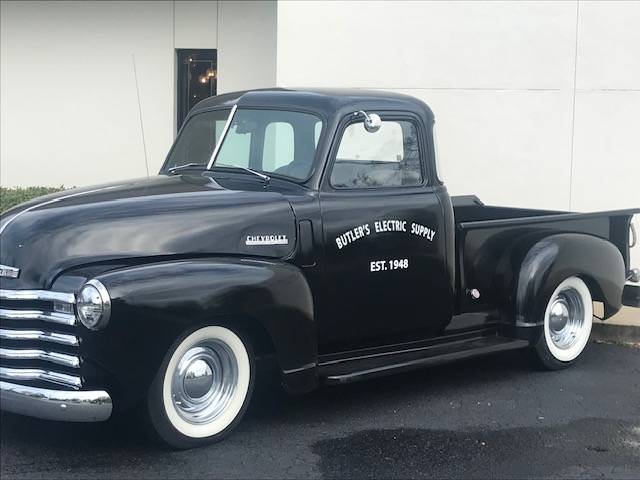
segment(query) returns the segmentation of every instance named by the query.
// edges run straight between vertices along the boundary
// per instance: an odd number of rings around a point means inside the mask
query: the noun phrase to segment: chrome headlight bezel
[[[100,330],[105,328],[109,321],[111,314],[111,300],[107,289],[98,279],[91,279],[85,283],[76,295],[76,309],[78,318],[85,327],[90,330]],[[91,303],[94,307],[99,303],[87,301],[96,298],[100,300],[101,313],[97,320],[88,319],[83,312],[82,305]]]

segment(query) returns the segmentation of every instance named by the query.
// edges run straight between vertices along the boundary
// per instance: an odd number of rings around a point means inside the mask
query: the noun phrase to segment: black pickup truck
[[[0,226],[0,385],[2,410],[50,419],[73,421],[102,421],[118,410],[142,407],[159,437],[174,447],[186,448],[221,439],[238,424],[250,400],[260,365],[273,361],[287,390],[295,393],[508,349],[524,348],[546,369],[559,369],[571,365],[585,348],[591,331],[594,302],[601,302],[603,319],[614,315],[624,304],[639,307],[638,271],[630,268],[631,219],[640,209],[586,214],[486,206],[474,197],[450,198],[438,174],[433,137],[434,116],[425,103],[408,96],[369,91],[268,89],[223,95],[200,102],[190,113],[158,176],[57,193],[23,204],[2,214]]]

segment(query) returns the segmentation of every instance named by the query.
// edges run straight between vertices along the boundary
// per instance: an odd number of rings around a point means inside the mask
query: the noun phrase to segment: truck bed
[[[629,267],[629,230],[632,217],[640,212],[640,208],[623,210],[587,213],[526,209],[484,205],[476,196],[452,197],[456,229],[456,279],[460,312],[474,311],[491,308],[492,299],[486,297],[479,302],[471,300],[465,293],[468,289],[476,288],[482,291],[491,291],[491,284],[494,280],[495,265],[505,247],[520,238],[533,235],[545,235],[557,233],[581,233],[595,236],[608,240],[620,250],[628,270]]]

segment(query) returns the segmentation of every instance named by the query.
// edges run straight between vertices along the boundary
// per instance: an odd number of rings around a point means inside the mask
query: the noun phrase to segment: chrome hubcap
[[[551,305],[549,312],[549,326],[551,339],[558,348],[565,349],[570,348],[576,341],[585,325],[585,309],[580,295],[574,288],[568,288],[558,293]]]
[[[183,381],[183,385],[184,391],[189,398],[194,399],[199,399],[206,395],[211,389],[213,385],[213,371],[210,365],[205,360],[199,359],[190,363],[186,369]]]
[[[209,340],[201,343],[187,350],[179,361],[172,378],[172,400],[176,410],[183,419],[193,424],[207,423],[217,418],[228,406],[236,390],[238,381],[238,366],[235,356],[229,346],[218,340]]]

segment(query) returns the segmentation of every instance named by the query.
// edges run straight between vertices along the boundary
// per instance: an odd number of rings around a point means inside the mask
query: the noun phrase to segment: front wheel
[[[534,354],[540,365],[546,369],[555,370],[565,368],[573,364],[585,348],[589,339],[592,327],[593,311],[593,302],[588,286],[579,278],[574,276],[566,279],[558,286],[551,296],[546,307],[544,315],[543,333],[534,348]]]
[[[208,326],[194,331],[176,342],[165,358],[149,391],[147,402],[149,417],[156,432],[167,444],[180,449],[190,448],[218,441],[228,435],[239,422],[244,414],[251,398],[255,377],[255,369],[252,349],[249,342],[228,328],[221,326]]]

